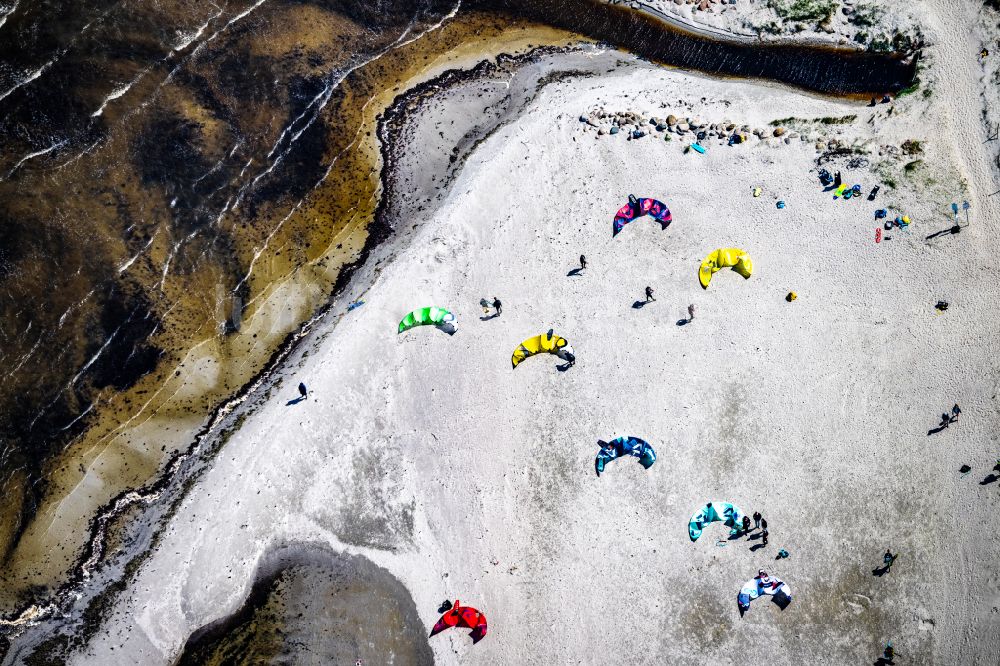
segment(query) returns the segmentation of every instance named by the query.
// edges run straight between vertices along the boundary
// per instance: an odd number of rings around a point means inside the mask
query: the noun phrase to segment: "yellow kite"
[[[750,278],[753,268],[751,258],[745,251],[737,248],[720,248],[710,253],[701,264],[699,272],[699,279],[703,288],[707,289],[714,273],[724,268],[731,267],[745,278]]]
[[[520,362],[531,356],[544,352],[552,353],[566,359],[567,355],[572,356],[572,349],[568,344],[567,340],[554,334],[551,329],[545,334],[537,335],[522,342],[515,350],[512,355],[512,367],[516,368]]]

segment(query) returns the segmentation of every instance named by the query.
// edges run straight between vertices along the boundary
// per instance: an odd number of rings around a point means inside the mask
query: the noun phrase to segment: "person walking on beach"
[[[694,304],[690,304],[687,310],[689,315],[688,322],[692,322],[695,317],[695,306]]]
[[[762,517],[760,513],[756,511],[753,515],[754,525],[754,529],[758,529],[760,526]]]
[[[942,413],[939,427],[943,429],[948,427],[952,424],[956,422],[961,412],[960,407],[956,404],[952,407],[951,414],[946,413]]]
[[[301,399],[306,399],[308,395],[308,391],[306,385],[300,382],[298,386],[298,389]]]
[[[760,522],[760,526],[762,530],[766,531],[767,529],[767,523],[766,519],[761,518]]]
[[[502,313],[502,304],[500,300],[495,296],[492,305],[495,309],[498,316]]]
[[[585,255],[581,254],[580,257],[580,267],[581,271],[586,269],[587,267],[587,261]]]
[[[769,533],[766,527],[762,529],[762,534],[761,532],[762,538],[762,545],[765,546],[768,544],[768,539]]]
[[[649,285],[645,289],[645,302],[655,301],[656,300],[653,296],[654,291]]]
[[[884,569],[887,574],[891,569],[891,567],[895,560],[897,556],[891,553],[889,549],[887,549],[883,557]]]
[[[744,515],[742,522],[743,533],[744,535],[748,534],[751,528],[751,522],[750,517]]]

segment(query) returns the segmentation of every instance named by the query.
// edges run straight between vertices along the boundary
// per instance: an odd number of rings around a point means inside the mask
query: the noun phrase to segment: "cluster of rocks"
[[[796,132],[791,132],[782,126],[771,129],[755,128],[726,121],[719,123],[708,123],[697,117],[688,117],[680,118],[672,114],[662,117],[653,116],[648,117],[632,112],[608,112],[601,109],[580,116],[579,121],[597,129],[597,136],[624,134],[628,140],[635,140],[650,136],[662,134],[665,140],[670,141],[673,135],[692,141],[702,142],[716,139],[720,143],[743,143],[753,137],[758,139],[781,138],[787,143],[801,136]]]

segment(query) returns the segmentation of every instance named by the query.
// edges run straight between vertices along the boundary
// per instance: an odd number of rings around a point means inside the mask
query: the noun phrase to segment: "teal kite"
[[[448,310],[435,306],[431,306],[415,310],[406,315],[399,324],[398,329],[398,334],[418,326],[427,325],[432,325],[451,335],[455,333],[457,329],[457,323],[454,314]]]
[[[744,513],[738,506],[727,502],[719,502],[715,503],[709,502],[691,517],[689,524],[689,535],[691,540],[695,541],[700,537],[705,526],[716,521],[722,521],[727,526],[731,528],[731,534],[736,534],[740,530]]]

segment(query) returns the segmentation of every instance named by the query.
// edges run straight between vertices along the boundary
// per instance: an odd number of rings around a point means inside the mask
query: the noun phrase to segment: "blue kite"
[[[597,455],[595,463],[598,476],[603,472],[607,463],[623,456],[631,456],[639,458],[639,462],[645,469],[649,469],[656,460],[656,454],[653,448],[647,441],[634,437],[619,437],[609,442],[598,440],[601,449]]]

